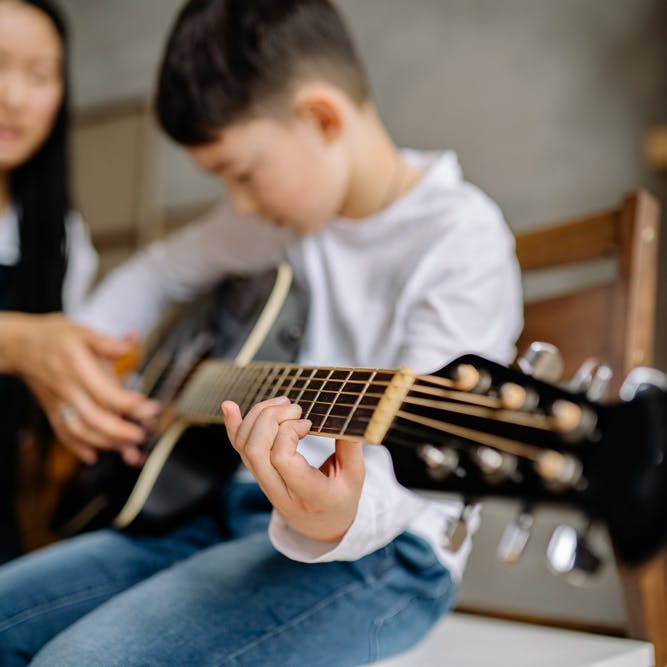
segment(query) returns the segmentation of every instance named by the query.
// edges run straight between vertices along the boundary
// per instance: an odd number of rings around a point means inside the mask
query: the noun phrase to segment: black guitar
[[[610,404],[590,400],[584,392],[559,387],[474,355],[466,355],[431,375],[417,375],[408,369],[395,370],[305,367],[292,364],[212,359],[202,361],[181,388],[169,411],[168,427],[154,449],[128,498],[112,522],[122,528],[166,523],[183,508],[184,485],[177,476],[189,476],[199,469],[184,464],[193,448],[177,445],[179,435],[189,426],[223,424],[219,404],[226,399],[237,401],[244,412],[261,400],[284,394],[303,407],[303,416],[313,421],[312,433],[386,445],[392,456],[398,480],[406,487],[455,491],[470,499],[491,495],[567,504],[583,510],[591,518],[605,522],[621,559],[636,563],[656,551],[667,535],[667,392],[651,380],[651,372],[640,368],[626,381],[621,402]],[[204,464],[214,452],[231,453],[220,432],[204,454]]]
[[[255,357],[288,362],[296,358],[305,326],[308,300],[305,290],[294,278],[288,264],[263,273],[227,278],[215,291],[182,310],[169,315],[160,325],[134,383],[135,388],[161,401],[165,408],[155,431],[142,446],[148,457],[142,469],[129,467],[115,453],[101,453],[97,464],[81,467],[64,490],[52,517],[51,528],[57,535],[66,536],[111,525],[144,532],[156,532],[169,528],[197,510],[237,468],[238,460],[226,439],[225,429],[215,425],[196,425],[184,419],[174,411],[174,401],[200,362],[210,357],[230,358],[243,365]]]

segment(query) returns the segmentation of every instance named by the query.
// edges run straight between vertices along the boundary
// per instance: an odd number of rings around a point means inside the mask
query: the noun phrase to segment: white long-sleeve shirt
[[[522,318],[519,271],[512,237],[497,206],[478,189],[464,181],[454,153],[434,154],[404,151],[404,159],[426,170],[423,179],[408,193],[381,213],[364,220],[334,219],[319,233],[302,238],[253,218],[240,219],[223,206],[168,240],[151,245],[146,251],[116,271],[101,286],[78,318],[91,326],[117,335],[131,329],[145,333],[153,326],[166,304],[190,298],[210,287],[228,272],[259,270],[286,258],[311,292],[309,319],[299,362],[305,365],[395,368],[406,364],[419,373],[435,371],[463,352],[474,352],[504,362],[511,361]],[[275,511],[269,528],[273,545],[288,557],[305,562],[356,559],[376,550],[407,529],[429,540],[439,558],[459,579],[471,545],[469,539],[456,554],[442,548],[444,530],[461,511],[459,502],[426,500],[397,483],[387,449],[365,444],[366,476],[355,520],[341,542],[335,545],[315,541],[293,531]],[[333,441],[309,436],[300,445],[300,450],[313,465],[319,465],[333,450]]]
[[[89,232],[80,215],[72,211],[67,217],[65,225],[67,265],[62,289],[63,307],[64,312],[69,314],[81,307],[82,302],[91,286],[96,274],[98,265],[98,256],[91,242]],[[17,212],[14,207],[10,207],[0,218],[0,264],[13,267],[20,259],[20,245],[19,222]]]

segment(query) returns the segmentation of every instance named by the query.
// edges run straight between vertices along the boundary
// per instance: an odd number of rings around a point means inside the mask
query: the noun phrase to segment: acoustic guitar
[[[649,369],[637,369],[627,379],[618,402],[595,401],[590,386],[557,386],[475,355],[464,355],[431,375],[419,375],[408,369],[376,369],[305,367],[289,362],[249,361],[248,356],[231,359],[209,358],[196,363],[168,408],[168,422],[125,502],[110,521],[118,528],[165,526],[181,513],[201,467],[218,470],[207,478],[214,487],[233,467],[210,463],[215,452],[228,461],[233,451],[219,430],[203,453],[179,436],[190,428],[223,424],[220,405],[223,400],[235,400],[244,412],[257,402],[284,394],[303,408],[303,417],[312,421],[312,434],[356,440],[389,448],[399,482],[409,488],[452,491],[471,501],[490,495],[570,505],[606,525],[620,557],[628,563],[640,562],[658,549],[667,535],[667,385],[663,376]]]

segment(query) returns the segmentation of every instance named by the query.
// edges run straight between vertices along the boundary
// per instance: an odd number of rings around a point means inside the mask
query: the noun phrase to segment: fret
[[[329,406],[327,411],[318,429],[320,432],[324,432],[326,423],[330,416],[335,406],[336,400],[337,397],[334,397],[334,399]],[[340,375],[341,371],[332,371],[332,379],[337,380],[342,378],[333,376]],[[347,372],[346,381],[352,375],[353,371],[351,370]],[[338,393],[337,396],[340,396]]]
[[[360,393],[351,410],[349,416],[342,429],[341,428],[341,433],[345,434],[352,420],[352,418],[355,414],[355,412],[359,407],[364,396],[370,387],[370,383],[371,384],[376,375],[376,371],[373,371],[370,377],[361,393]]]
[[[241,366],[234,365],[228,373],[229,379],[227,389],[224,396],[224,400],[232,400],[238,404],[242,389],[240,385],[244,380],[244,370]],[[220,373],[220,377],[223,378],[223,373]]]
[[[311,371],[310,375],[305,382],[299,393],[293,400],[293,403],[300,404],[302,398],[310,383],[314,376],[317,371],[314,367]]]
[[[313,432],[341,433],[363,435],[365,426],[369,423],[393,376],[391,371],[366,369],[301,367],[293,365],[278,365],[264,362],[241,366],[235,363],[218,360],[210,360],[203,363],[186,385],[179,398],[178,407],[180,414],[187,415],[198,421],[221,421],[220,403],[224,400],[232,400],[240,406],[243,415],[254,404],[283,394],[302,407],[304,417],[313,423]]]
[[[262,392],[261,400],[264,401],[274,397],[272,395],[273,389],[273,382],[276,377],[282,369],[280,366],[275,366],[271,364],[267,364],[268,373],[264,379],[264,384],[262,388]]]
[[[258,366],[256,369],[254,381],[251,381],[250,388],[247,397],[246,409],[249,410],[254,405],[262,401],[263,400],[260,394],[269,369],[263,366]]]
[[[278,392],[288,397],[293,388],[295,383],[299,380],[303,372],[303,368],[299,367],[296,372],[290,383],[284,391]],[[287,378],[289,380],[289,374]]]
[[[333,368],[327,372],[325,371],[318,370],[316,374],[326,372],[326,378],[318,378],[322,380],[322,386],[318,391],[311,405],[306,412],[305,418],[310,420],[313,424],[313,429],[319,429],[324,420],[317,426],[313,418],[313,409],[322,394],[323,389],[326,385],[328,381],[333,373]]]
[[[255,398],[258,379],[261,373],[261,369],[255,366],[245,367],[246,375],[246,388],[242,398],[239,402],[239,406],[243,415],[245,415],[256,402]]]
[[[289,377],[291,370],[290,366],[285,366],[279,380],[277,381],[272,390],[266,398],[273,398],[278,396],[285,380]]]

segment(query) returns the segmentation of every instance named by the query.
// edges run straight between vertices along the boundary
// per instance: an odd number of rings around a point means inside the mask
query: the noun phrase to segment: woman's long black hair
[[[62,310],[62,287],[66,266],[66,218],[70,207],[68,161],[69,100],[68,49],[67,27],[59,10],[48,0],[20,0],[41,11],[50,19],[60,36],[63,46],[63,69],[64,95],[52,131],[43,145],[29,160],[10,174],[10,192],[19,217],[21,258],[15,284],[15,300],[13,309],[31,313],[41,313]]]
[[[53,127],[46,141],[29,160],[9,175],[10,193],[19,218],[20,258],[12,284],[11,309],[31,313],[43,313],[62,310],[62,289],[66,266],[66,220],[70,207],[67,162],[67,140],[69,125],[69,91],[67,41],[67,29],[59,11],[49,0],[20,0],[41,11],[51,20],[62,40],[64,57],[63,68],[64,96]],[[38,412],[25,387],[18,378],[0,377],[0,524],[0,562],[18,555],[21,550],[21,539],[14,507],[14,496],[17,486],[17,464],[19,431],[27,426],[36,426],[37,442],[41,451],[40,464],[32,473],[40,481],[46,468],[46,454],[51,441],[46,420]]]

